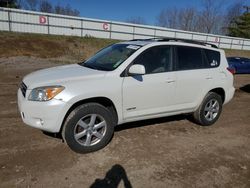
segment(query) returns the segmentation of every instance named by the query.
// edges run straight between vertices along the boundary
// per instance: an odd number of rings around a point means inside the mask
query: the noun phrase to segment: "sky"
[[[80,11],[80,16],[82,17],[102,19],[106,20],[119,21],[124,21],[128,19],[128,18],[140,16],[150,25],[154,25],[156,22],[156,18],[159,14],[161,10],[166,8],[173,7],[179,8],[192,7],[198,8],[198,9],[202,7],[202,0],[142,0],[85,0],[50,0],[55,5],[59,3],[61,5],[65,5],[69,4],[71,7],[76,9]],[[235,2],[239,1],[243,1],[246,5],[250,6],[250,0],[223,0],[223,7],[227,7]]]

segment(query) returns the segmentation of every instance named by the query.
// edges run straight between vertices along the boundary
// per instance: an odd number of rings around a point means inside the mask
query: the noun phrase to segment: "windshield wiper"
[[[79,65],[89,68],[96,70],[98,70],[95,66],[88,64],[82,63]]]

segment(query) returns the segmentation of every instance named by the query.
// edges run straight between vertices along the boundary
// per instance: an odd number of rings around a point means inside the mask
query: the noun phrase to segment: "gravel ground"
[[[225,105],[220,119],[216,124],[210,127],[200,127],[187,120],[185,116],[177,116],[144,121],[126,124],[117,127],[113,138],[109,145],[103,149],[94,153],[82,155],[74,153],[59,139],[48,136],[36,129],[24,125],[17,110],[16,94],[19,83],[24,75],[35,70],[58,65],[54,60],[25,57],[14,57],[10,58],[0,58],[0,102],[0,187],[129,187],[227,187],[250,187],[250,75],[235,75],[235,85],[237,89],[235,96],[229,104]]]

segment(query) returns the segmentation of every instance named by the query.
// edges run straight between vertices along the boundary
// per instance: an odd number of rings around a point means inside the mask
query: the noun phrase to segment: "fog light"
[[[43,127],[44,123],[44,122],[41,118],[40,120],[40,123]]]
[[[36,118],[36,124],[39,126],[43,126],[44,125],[44,121],[42,119],[38,118]]]

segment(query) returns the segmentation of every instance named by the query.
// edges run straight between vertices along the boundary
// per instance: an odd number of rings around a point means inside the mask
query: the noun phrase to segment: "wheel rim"
[[[89,114],[85,116],[78,121],[74,129],[74,137],[76,141],[80,144],[84,146],[92,146],[100,142],[106,133],[107,128],[107,124],[105,120],[101,115],[97,114]]]
[[[219,112],[219,103],[216,99],[212,99],[208,101],[205,106],[204,113],[205,117],[207,121],[213,121],[217,116]]]

